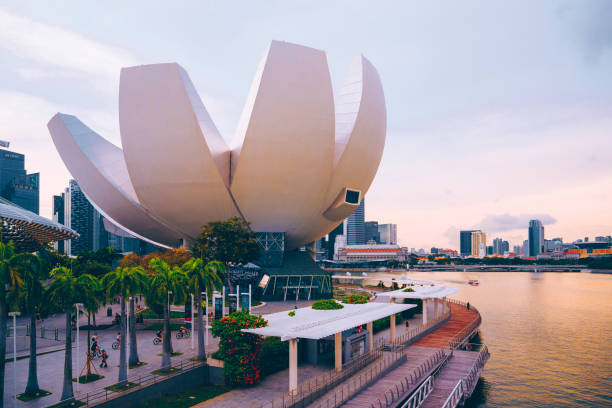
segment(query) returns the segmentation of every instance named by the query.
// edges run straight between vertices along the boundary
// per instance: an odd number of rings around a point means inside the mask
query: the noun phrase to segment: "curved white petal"
[[[338,199],[346,189],[359,191],[361,200],[369,188],[376,174],[383,152],[386,134],[386,108],[382,84],[375,68],[367,59],[362,56],[352,62],[344,84],[337,98],[336,111],[336,131],[333,174],[326,195],[326,214],[332,213],[334,219],[319,216],[303,234],[304,243],[313,241],[328,233],[357,208],[359,203],[338,205]]]
[[[67,168],[90,200],[107,217],[114,223],[134,234],[167,246],[177,246],[181,235],[160,222],[153,216],[139,203],[130,181],[121,149],[106,140],[86,126],[75,116],[58,113],[48,122],[48,127],[55,145]]]
[[[332,88],[325,53],[321,50],[273,40],[260,66],[249,95],[237,134],[238,146],[232,153],[232,172],[231,191],[243,214],[255,231],[286,232],[286,248],[291,249],[303,244],[303,230],[324,211],[327,184],[332,175],[334,136],[334,109]]]
[[[222,220],[240,215],[228,190],[229,178],[230,152],[207,112],[187,74],[178,64],[168,63],[125,68],[121,70],[119,104],[119,114],[122,144],[129,174],[136,193],[141,203],[163,221],[174,226],[190,238],[194,238],[201,230],[202,225],[210,221]]]

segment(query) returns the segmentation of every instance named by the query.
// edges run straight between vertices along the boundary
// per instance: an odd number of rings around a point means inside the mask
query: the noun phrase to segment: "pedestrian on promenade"
[[[100,368],[106,368],[108,367],[107,363],[107,359],[108,355],[106,351],[107,350],[102,350],[102,360],[100,364]]]
[[[471,303],[467,302],[467,310],[470,310],[470,304]]]

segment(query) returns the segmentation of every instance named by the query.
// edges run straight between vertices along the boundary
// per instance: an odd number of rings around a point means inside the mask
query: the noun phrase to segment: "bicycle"
[[[116,350],[119,349],[120,345],[120,341],[114,341],[112,344],[112,349]]]
[[[180,331],[180,330],[176,332],[176,338],[179,339],[186,338],[190,338],[191,332],[189,329],[184,330],[186,331]]]
[[[159,337],[154,337],[153,340],[152,339],[154,345],[160,345],[158,344],[162,343],[162,339]]]

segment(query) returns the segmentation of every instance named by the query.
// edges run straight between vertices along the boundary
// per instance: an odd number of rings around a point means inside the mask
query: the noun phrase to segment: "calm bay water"
[[[472,407],[612,407],[612,275],[577,273],[537,273],[469,272],[422,272],[408,273],[408,277],[442,281],[460,286],[460,292],[452,297],[468,301],[479,309],[483,319],[481,330],[482,341],[489,347],[491,357],[486,366],[477,390],[467,406]],[[467,285],[468,279],[478,279],[481,286],[475,287]]]

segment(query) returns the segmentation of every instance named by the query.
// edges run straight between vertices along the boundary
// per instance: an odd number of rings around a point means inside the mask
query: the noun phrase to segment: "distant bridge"
[[[591,272],[587,265],[420,265],[416,265],[410,266],[410,270],[423,271],[458,271],[462,272],[477,271],[489,271],[493,272],[497,271],[504,272],[510,271],[523,272]]]

